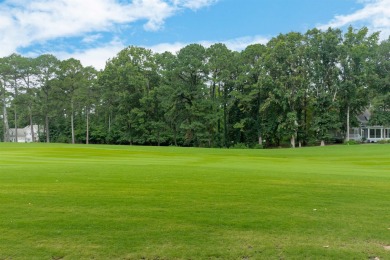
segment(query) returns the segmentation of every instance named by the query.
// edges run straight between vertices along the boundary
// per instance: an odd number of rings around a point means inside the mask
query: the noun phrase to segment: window
[[[369,139],[370,138],[375,138],[375,129],[370,129]]]
[[[384,138],[390,138],[390,129],[384,129]]]
[[[370,133],[369,135],[370,137],[368,138],[378,138],[376,139],[382,138],[381,131],[381,129],[370,129]]]
[[[363,136],[366,140],[368,137],[368,129],[364,128],[363,131]]]
[[[382,138],[381,133],[381,129],[376,129],[376,138]]]

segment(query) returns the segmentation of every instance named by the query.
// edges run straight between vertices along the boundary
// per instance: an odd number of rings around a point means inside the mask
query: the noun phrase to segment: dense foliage
[[[42,55],[36,58],[29,58],[14,54],[0,59],[0,87],[2,114],[2,141],[9,141],[8,129],[37,124],[45,128],[40,141],[55,142],[124,144],[198,146],[209,147],[230,147],[239,145],[248,147],[277,146],[285,144],[292,146],[330,142],[337,135],[348,140],[349,127],[357,124],[355,117],[368,107],[374,112],[373,123],[390,125],[390,81],[389,77],[390,61],[390,39],[379,43],[378,33],[370,34],[366,28],[356,30],[351,27],[344,33],[338,29],[319,30],[313,29],[304,34],[293,32],[275,37],[265,45],[255,44],[240,52],[231,51],[223,44],[215,44],[207,48],[197,44],[190,44],[174,54],[168,52],[160,54],[147,49],[133,46],[127,47],[107,62],[103,71],[97,71],[91,67],[84,67],[76,58],[60,61],[52,55]]]

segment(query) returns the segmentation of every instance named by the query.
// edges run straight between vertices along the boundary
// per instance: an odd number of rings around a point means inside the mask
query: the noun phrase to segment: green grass
[[[390,251],[386,251],[383,246],[390,245],[390,145],[336,146],[295,149],[255,150],[237,150],[155,147],[108,146],[49,144],[8,144],[0,143],[0,259],[368,259],[373,258],[390,259]]]

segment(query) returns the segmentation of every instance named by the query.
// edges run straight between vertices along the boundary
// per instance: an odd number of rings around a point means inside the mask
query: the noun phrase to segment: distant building
[[[29,125],[23,128],[19,128],[15,129],[16,128],[10,128],[9,131],[10,141],[12,142],[27,143],[34,142],[38,142],[39,140],[39,134],[42,133],[42,127],[41,127],[37,125],[33,125],[34,136],[34,140],[32,140],[32,137],[31,126]]]
[[[371,142],[376,142],[382,140],[390,140],[390,127],[378,126],[374,125],[370,125],[369,122],[371,115],[371,113],[367,110],[362,114],[357,117],[358,121],[359,121],[360,127],[356,127],[351,129],[350,138],[351,140]]]

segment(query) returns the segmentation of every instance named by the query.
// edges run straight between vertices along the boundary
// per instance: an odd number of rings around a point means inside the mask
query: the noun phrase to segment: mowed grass
[[[47,144],[10,144],[0,143],[0,259],[368,259],[372,258],[390,259],[390,252],[383,247],[390,245],[390,145],[331,146],[298,149],[242,150],[183,148]]]

